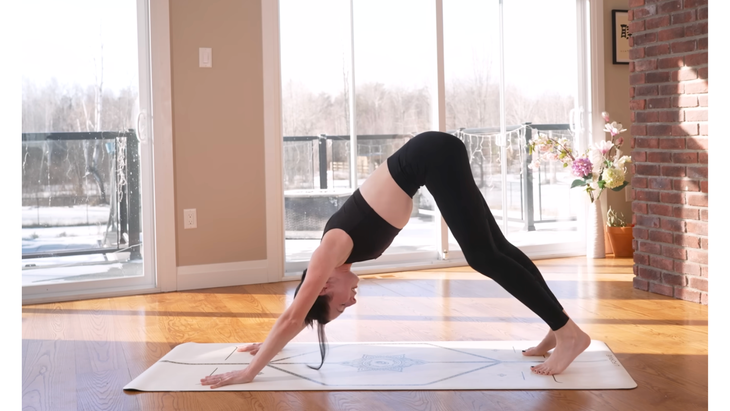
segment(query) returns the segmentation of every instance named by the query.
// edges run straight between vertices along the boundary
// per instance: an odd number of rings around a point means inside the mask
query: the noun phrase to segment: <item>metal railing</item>
[[[141,207],[139,141],[135,130],[116,132],[61,132],[39,133],[22,133],[22,143],[39,142],[49,144],[55,142],[71,142],[76,141],[87,143],[113,140],[114,146],[110,172],[117,178],[112,179],[116,184],[112,191],[118,194],[109,199],[110,211],[106,231],[116,231],[117,240],[114,246],[102,246],[95,248],[64,250],[52,250],[41,252],[23,253],[21,258],[26,259],[94,254],[105,254],[128,250],[130,254],[130,260],[141,259]],[[100,186],[100,201],[106,201],[106,191],[99,173],[95,167],[86,164],[86,175],[93,177]],[[45,147],[43,154],[50,175],[52,149]],[[48,196],[47,200],[52,203],[52,196]],[[48,185],[51,179],[49,174]],[[37,196],[34,201],[38,203]]]

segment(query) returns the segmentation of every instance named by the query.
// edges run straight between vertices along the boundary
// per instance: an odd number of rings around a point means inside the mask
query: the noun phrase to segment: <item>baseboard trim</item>
[[[188,266],[179,266],[177,269],[177,290],[188,290],[265,283],[269,282],[268,273],[269,267],[267,259],[251,261],[227,263],[212,264]]]

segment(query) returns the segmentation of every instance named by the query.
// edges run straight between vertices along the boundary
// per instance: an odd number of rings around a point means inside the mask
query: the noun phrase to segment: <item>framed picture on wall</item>
[[[631,36],[629,29],[628,10],[612,10],[612,22],[613,64],[629,64],[629,52],[630,48],[629,43],[629,39]]]

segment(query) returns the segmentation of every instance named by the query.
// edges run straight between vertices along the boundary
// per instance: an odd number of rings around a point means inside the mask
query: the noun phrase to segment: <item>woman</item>
[[[538,345],[523,351],[526,356],[542,356],[555,349],[545,362],[531,368],[534,373],[545,375],[560,374],[582,352],[590,345],[590,338],[570,319],[548,287],[538,269],[527,256],[505,239],[473,179],[466,149],[461,140],[447,133],[425,132],[412,138],[381,165],[328,221],[320,245],[314,252],[295,294],[295,300],[278,319],[264,343],[238,348],[255,356],[245,370],[204,377],[200,383],[216,388],[226,385],[250,382],[286,344],[307,326],[317,322],[323,362],[325,357],[324,324],[335,319],[348,307],[356,303],[355,295],[359,278],[350,271],[352,263],[379,257],[409,220],[412,207],[412,197],[424,184],[433,196],[442,215],[472,268],[494,280],[544,320],[550,327],[548,334]]]

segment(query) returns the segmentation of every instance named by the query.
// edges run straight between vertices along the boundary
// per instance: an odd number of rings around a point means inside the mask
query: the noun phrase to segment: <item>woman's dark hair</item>
[[[305,325],[313,327],[313,322],[317,320],[317,331],[321,356],[321,364],[317,367],[308,366],[313,369],[318,370],[322,367],[325,359],[327,349],[326,338],[323,326],[329,322],[329,303],[331,299],[331,296],[325,295],[319,295],[317,298],[305,318]],[[306,268],[303,272],[300,282],[295,291],[295,298],[306,276],[307,270]]]

